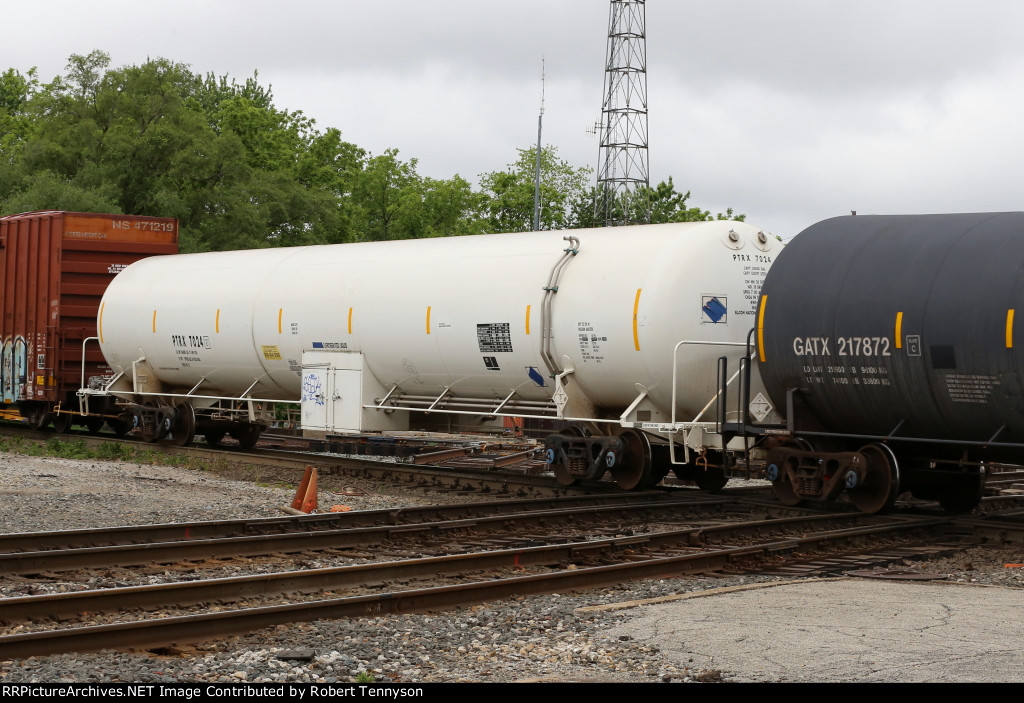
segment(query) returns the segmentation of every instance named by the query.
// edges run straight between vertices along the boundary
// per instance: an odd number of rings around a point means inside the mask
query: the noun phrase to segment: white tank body
[[[640,383],[660,412],[670,415],[673,350],[680,341],[744,342],[755,322],[756,302],[762,281],[780,244],[758,228],[742,222],[713,221],[673,224],[206,253],[148,258],[131,265],[113,280],[102,300],[98,323],[102,352],[113,370],[131,373],[133,360],[144,357],[166,391],[188,392],[202,380],[202,394],[235,397],[252,387],[251,396],[295,401],[300,397],[302,351],[313,349],[361,351],[366,368],[386,389],[396,384],[406,393],[437,396],[446,388],[460,397],[502,399],[515,389],[519,399],[549,400],[555,388],[542,355],[542,305],[550,273],[568,245],[563,236],[578,237],[580,251],[566,263],[551,303],[551,350],[560,368],[574,367],[573,380],[597,409],[614,416],[636,399]],[[691,419],[715,394],[714,360],[725,353],[736,360],[742,349],[693,345],[680,349],[678,419]]]

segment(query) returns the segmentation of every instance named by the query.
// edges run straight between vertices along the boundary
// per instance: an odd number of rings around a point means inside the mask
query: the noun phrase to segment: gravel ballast
[[[357,679],[409,683],[445,682],[577,681],[640,682],[730,680],[730,671],[719,671],[710,659],[679,660],[622,629],[641,615],[643,608],[597,608],[726,587],[784,581],[775,577],[744,576],[725,578],[685,578],[641,581],[574,594],[525,597],[432,615],[404,615],[291,624],[236,637],[156,652],[108,652],[40,657],[0,663],[0,683],[63,682],[281,682],[348,683]],[[291,502],[295,488],[276,485],[280,478],[262,476],[259,484],[202,470],[120,462],[80,461],[0,453],[3,509],[0,513],[0,532],[20,532],[136,524],[280,516],[280,506]],[[927,564],[907,564],[905,568],[939,572],[949,580],[1022,588],[1021,569],[1002,568],[1013,552],[977,551]],[[333,495],[322,484],[321,507],[337,501],[358,510],[445,503],[438,495],[412,494],[406,488],[391,494],[379,485],[352,486],[366,495]],[[476,496],[452,496],[450,500],[477,501]]]

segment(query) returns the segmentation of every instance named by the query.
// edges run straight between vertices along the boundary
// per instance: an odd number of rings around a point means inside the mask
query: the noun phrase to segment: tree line
[[[0,215],[51,209],[176,217],[179,221],[182,252],[527,231],[533,227],[536,148],[518,149],[517,158],[504,169],[480,174],[478,188],[457,174],[446,180],[419,175],[416,159],[402,160],[396,148],[375,155],[343,139],[338,128],[320,129],[301,112],[275,107],[271,89],[260,84],[258,73],[243,81],[224,76],[194,74],[187,65],[156,58],[139,65],[112,68],[106,52],[70,56],[65,74],[43,84],[34,68],[23,73],[13,67],[0,74]],[[552,145],[541,148],[541,229],[564,229],[595,226],[592,170],[562,161]],[[679,193],[670,178],[641,194],[649,201],[652,223],[744,217],[729,211],[715,215],[687,203],[691,193]]]

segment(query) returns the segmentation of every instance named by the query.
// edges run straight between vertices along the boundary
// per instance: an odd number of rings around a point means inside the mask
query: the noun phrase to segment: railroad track
[[[783,508],[763,491],[731,490],[717,496],[691,491],[581,496],[559,487],[557,499],[516,498],[481,503],[243,520],[0,536],[0,574],[29,574],[29,578],[8,577],[8,583],[37,584],[60,581],[73,588],[86,579],[61,569],[98,569],[110,572],[92,580],[114,585],[82,592],[5,597],[0,619],[9,624],[0,640],[0,659],[117,647],[155,648],[174,642],[199,641],[271,625],[328,618],[432,610],[502,598],[611,585],[628,580],[699,573],[800,575],[835,574],[910,559],[929,559],[989,540],[1019,539],[1024,530],[1024,498],[1017,496],[986,497],[975,515],[957,518],[937,516],[933,505],[915,501],[906,513],[884,517],[844,513],[841,505]],[[336,466],[325,463],[322,472],[373,470],[392,481],[398,468],[408,468],[411,481],[462,491],[477,480],[438,469],[448,483],[435,484],[421,473],[435,469],[361,459],[341,458]],[[177,564],[159,571],[183,582],[132,585],[118,564],[152,564]],[[217,574],[215,560],[225,560],[234,571],[251,564],[276,571],[232,577]],[[533,495],[531,489],[511,488],[517,477],[501,476],[494,482],[498,495]],[[279,465],[302,469],[310,463],[308,454],[283,459]],[[265,454],[232,452],[246,462]],[[262,556],[288,551],[298,556]],[[190,447],[183,453],[215,451]]]
[[[330,550],[344,555],[349,549],[410,544],[419,551],[449,549],[464,534],[471,545],[476,542],[524,543],[558,530],[564,540],[574,531],[593,529],[611,530],[632,529],[649,521],[709,519],[736,500],[698,494],[674,498],[658,493],[594,497],[453,505],[416,508],[232,521],[57,532],[0,535],[0,574],[54,573],[76,569],[97,569],[144,564],[171,564],[189,561]]]
[[[525,440],[488,440],[465,437],[461,441],[454,439],[403,438],[401,442],[353,442],[342,440],[320,440],[282,435],[264,435],[256,449],[247,451],[227,440],[216,448],[198,444],[181,448],[168,441],[150,444],[134,438],[77,431],[56,435],[51,432],[36,431],[12,423],[0,425],[0,434],[35,441],[45,441],[55,438],[65,441],[80,441],[92,447],[108,444],[127,444],[173,456],[181,456],[214,463],[267,467],[294,471],[296,482],[308,466],[315,466],[321,476],[339,475],[419,489],[425,492],[446,493],[456,492],[501,497],[547,497],[599,492],[620,492],[612,481],[583,481],[569,488],[560,484],[547,473],[548,466],[539,453],[541,449]],[[693,489],[693,482],[682,484],[670,475],[662,487]],[[767,487],[739,489],[727,487],[726,491],[771,493]],[[343,455],[329,453],[345,449],[354,450]],[[744,474],[742,469],[736,469],[737,478]]]
[[[532,499],[514,499],[328,513],[181,523],[169,523],[24,533],[0,534],[0,553],[83,547],[94,547],[261,534],[267,535],[364,526],[405,524],[438,520],[447,520],[543,510],[553,508],[598,507],[606,505],[626,505],[661,501],[673,505],[704,502],[710,497],[693,493],[685,497],[671,496],[659,491],[649,491]],[[719,498],[710,498],[714,502],[724,502]]]
[[[0,434],[41,441],[56,437],[96,445],[107,443],[128,443],[158,450],[169,455],[299,470],[314,464],[324,474],[342,473],[401,484],[415,484],[425,490],[475,492],[485,495],[520,496],[566,495],[581,491],[618,490],[609,482],[594,481],[567,488],[542,475],[547,471],[540,444],[530,440],[498,436],[444,435],[375,436],[339,437],[325,439],[307,438],[292,434],[263,433],[256,450],[247,451],[227,440],[226,446],[211,447],[196,444],[182,448],[167,441],[152,444],[135,438],[75,431],[57,435],[51,432],[30,430],[21,422],[0,422]],[[987,467],[986,495],[1024,493],[1024,466],[992,464]],[[732,472],[736,477],[761,478],[761,471],[758,467],[737,468]],[[672,475],[664,479],[668,485],[675,485]]]
[[[225,446],[211,447],[198,445],[179,447],[169,442],[147,443],[130,437],[72,432],[60,435],[7,424],[0,426],[0,435],[42,442],[55,438],[66,442],[80,441],[93,448],[106,444],[127,444],[173,456],[181,456],[217,464],[234,464],[249,467],[256,466],[294,471],[296,484],[307,466],[315,466],[321,476],[343,475],[439,493],[475,493],[482,496],[537,497],[560,496],[599,491],[619,491],[612,483],[595,481],[572,487],[561,486],[551,477],[540,475],[547,465],[519,444],[468,440],[463,447],[436,446],[436,442],[421,441],[417,446],[390,445],[391,455],[353,455],[339,456],[314,450],[322,445],[336,449],[323,441],[301,442],[299,438],[266,436],[256,449],[247,451],[225,440]]]
[[[620,537],[467,553],[329,568],[96,590],[5,599],[3,620],[12,621],[45,617],[62,617],[114,608],[162,607],[215,601],[224,602],[241,600],[248,596],[361,587],[367,584],[480,571],[513,565],[520,569],[557,564],[591,565],[621,555],[636,561],[638,554],[650,559],[671,552],[693,552],[723,549],[722,541],[733,539],[758,539],[768,534],[776,541],[809,531],[828,533],[834,538],[844,531],[845,536],[888,531],[906,526],[901,521],[881,520],[867,526],[855,515],[815,515],[704,527],[697,527]],[[929,525],[928,521],[917,521],[913,528]]]
[[[294,621],[432,610],[509,597],[611,585],[627,580],[701,573],[834,574],[904,559],[929,558],[965,547],[966,543],[945,533],[956,521],[948,517],[910,516],[869,516],[857,513],[809,514],[754,520],[749,515],[693,526],[611,537],[565,540],[563,534],[547,543],[506,549],[497,548],[435,557],[417,557],[327,568],[4,599],[4,620],[15,623],[0,640],[0,659],[114,647],[156,647],[174,642],[196,641]],[[217,603],[218,612],[184,613],[180,609],[196,604]],[[145,619],[145,611],[160,608],[160,618]],[[103,624],[84,624],[78,614],[85,612],[89,621]],[[220,609],[229,601],[236,606],[230,610]]]
[[[354,457],[396,463],[477,470],[486,469],[502,469],[512,474],[537,475],[547,470],[540,443],[532,440],[500,437],[414,433],[407,436],[363,436],[324,439],[306,438],[298,435],[263,433],[254,450],[246,451],[232,439],[223,439],[214,446],[199,441],[182,448],[168,440],[152,443],[131,435],[124,436],[75,430],[57,434],[44,430],[32,430],[19,422],[1,422],[0,434],[40,441],[56,438],[66,440],[80,440],[92,443],[123,443],[158,449],[168,454],[230,456],[239,454],[258,455],[268,452],[281,456],[324,456],[330,463],[337,459]]]

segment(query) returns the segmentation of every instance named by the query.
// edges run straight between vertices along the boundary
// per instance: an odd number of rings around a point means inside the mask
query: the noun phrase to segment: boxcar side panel
[[[31,402],[57,403],[69,399],[81,384],[83,340],[96,335],[96,319],[102,294],[116,274],[133,262],[152,255],[177,253],[178,227],[176,219],[52,211],[31,213],[0,218],[0,269],[4,277],[0,289],[0,343],[3,353],[0,369],[0,391],[4,405]],[[97,344],[87,350],[86,375],[98,375],[107,369]]]

